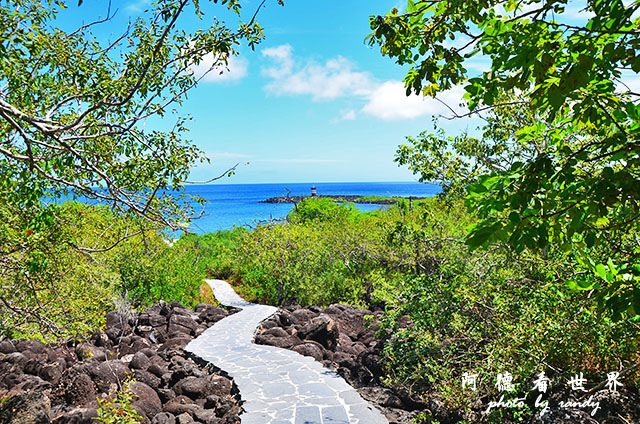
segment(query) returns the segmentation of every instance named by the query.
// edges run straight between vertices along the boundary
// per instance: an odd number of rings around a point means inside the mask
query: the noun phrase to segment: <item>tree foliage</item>
[[[92,26],[110,21],[90,23],[70,33],[55,27],[55,18],[65,4],[30,0],[6,0],[0,8],[0,92],[1,176],[0,185],[11,204],[33,206],[44,195],[77,195],[110,204],[117,211],[142,215],[155,222],[177,228],[185,212],[175,207],[175,199],[163,191],[182,187],[192,165],[203,159],[203,153],[185,138],[185,117],[176,117],[173,130],[164,132],[144,127],[147,119],[154,116],[165,118],[202,76],[190,71],[207,55],[214,55],[214,66],[224,66],[238,43],[245,41],[252,47],[263,38],[262,29],[254,20],[233,30],[215,19],[211,27],[189,34],[179,27],[189,13],[203,18],[205,6],[202,2],[185,0],[160,0],[155,2],[151,12],[138,18],[114,41],[98,41],[91,33]],[[228,8],[240,13],[238,0],[214,0]]]
[[[571,17],[567,0],[539,2],[445,0],[409,1],[406,11],[371,18],[371,44],[380,44],[382,53],[411,66],[405,80],[407,91],[432,95],[457,85],[464,85],[466,104],[471,113],[490,114],[483,141],[464,136],[451,138],[425,134],[413,147],[400,148],[399,159],[430,179],[438,173],[468,189],[470,206],[483,218],[471,231],[466,241],[474,248],[493,242],[507,242],[519,252],[555,244],[576,257],[580,264],[600,277],[598,281],[568,277],[569,284],[578,289],[599,289],[601,306],[616,315],[640,315],[640,244],[637,233],[640,228],[640,93],[631,90],[629,81],[640,73],[640,19],[636,16],[640,2],[623,3],[619,0],[595,0],[580,4],[581,18]],[[465,66],[473,56],[490,58],[490,69],[473,76]],[[453,173],[436,169],[444,164],[461,165]],[[524,112],[528,118],[514,126],[514,118]],[[500,130],[502,118],[508,123]]]
[[[212,67],[221,71],[242,42],[252,48],[263,39],[263,30],[255,20],[256,10],[248,22],[241,21],[241,3],[237,0],[157,0],[112,40],[94,36],[93,29],[100,25],[112,25],[110,6],[105,19],[88,23],[70,31],[63,29],[57,19],[67,6],[64,1],[2,0],[0,4],[0,224],[0,328],[16,327],[26,332],[36,319],[54,332],[60,329],[60,317],[69,311],[71,281],[75,278],[83,290],[93,291],[89,281],[82,282],[83,273],[65,258],[71,248],[89,255],[112,250],[122,242],[160,228],[181,229],[194,213],[192,202],[182,191],[191,167],[205,158],[202,151],[186,138],[188,117],[179,116],[176,109],[204,75],[194,74],[192,69],[206,58],[213,58]],[[87,238],[77,237],[87,231],[80,216],[73,216],[50,199],[69,198],[106,205],[111,209],[113,222],[96,228]],[[239,22],[235,29],[214,18],[191,33],[186,31],[186,23],[198,18],[201,23],[216,6],[229,9]],[[174,125],[170,130],[152,129],[153,124],[168,121]]]

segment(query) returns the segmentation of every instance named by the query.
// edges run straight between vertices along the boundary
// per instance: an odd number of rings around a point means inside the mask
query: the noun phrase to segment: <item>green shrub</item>
[[[323,198],[306,198],[293,208],[287,217],[289,221],[297,223],[302,223],[310,221],[345,220],[355,220],[363,214],[351,203],[337,203],[329,199]]]
[[[637,324],[630,321],[613,322],[610,318],[599,314],[595,300],[585,291],[575,291],[556,281],[570,278],[576,271],[577,265],[571,257],[550,249],[539,252],[528,251],[518,255],[503,246],[495,246],[488,251],[469,251],[462,241],[465,226],[474,221],[454,205],[436,202],[415,221],[405,220],[398,224],[391,237],[393,243],[421,242],[427,247],[422,254],[432,258],[422,270],[401,278],[379,279],[373,298],[387,305],[379,335],[390,335],[385,344],[382,361],[388,384],[412,388],[414,394],[424,397],[436,395],[452,408],[468,407],[481,396],[496,395],[495,378],[499,372],[509,371],[515,378],[514,384],[520,393],[530,391],[530,379],[543,370],[558,383],[581,371],[592,382],[605,380],[607,372],[634,364],[639,360],[640,344]],[[478,392],[462,391],[461,378],[465,372],[480,374]],[[638,385],[638,375],[630,375],[625,385]]]
[[[144,418],[138,414],[131,404],[135,397],[134,393],[131,390],[131,385],[136,381],[132,379],[127,379],[119,390],[104,399],[98,398],[98,415],[96,420],[105,424],[138,424],[144,422]]]

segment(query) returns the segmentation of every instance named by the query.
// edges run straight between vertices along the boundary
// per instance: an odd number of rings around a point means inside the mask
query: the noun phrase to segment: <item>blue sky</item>
[[[236,175],[223,182],[236,183],[376,181],[409,181],[417,179],[410,172],[393,162],[396,149],[406,138],[433,129],[432,115],[450,114],[442,104],[433,99],[405,96],[402,80],[406,71],[364,41],[370,32],[368,16],[387,13],[394,7],[402,8],[405,2],[397,0],[285,0],[285,7],[278,6],[276,0],[267,0],[257,18],[265,30],[266,40],[253,51],[245,47],[239,47],[240,55],[231,59],[227,71],[209,73],[182,106],[181,113],[192,115],[190,138],[208,154],[212,164],[198,166],[192,173],[192,180],[207,180],[240,162]],[[112,9],[118,9],[115,19],[95,30],[99,37],[114,38],[122,33],[128,20],[140,13],[150,4],[150,0],[113,0]],[[63,16],[64,24],[72,27],[106,14],[106,2],[102,0],[85,0],[80,9],[72,5]],[[201,22],[192,19],[185,25],[189,31],[210,23],[216,13],[221,20],[231,16],[224,8],[201,1],[207,14]],[[465,130],[474,132],[479,120],[440,120],[440,124],[450,135]],[[461,101],[462,89],[458,88],[438,96],[449,105],[455,108]],[[487,70],[487,61],[480,56],[466,66],[472,73]],[[257,0],[243,2],[243,17],[247,21],[259,5]],[[157,122],[153,125],[170,127],[174,122]],[[578,7],[574,7],[575,18],[581,18]]]
[[[192,173],[191,179],[204,180],[219,174],[236,163],[241,163],[235,175],[223,181],[229,183],[380,181],[416,181],[411,172],[393,162],[396,149],[405,137],[433,128],[431,115],[445,112],[442,105],[432,99],[406,98],[402,82],[405,70],[365,43],[369,31],[369,15],[388,13],[393,7],[401,7],[402,2],[383,0],[361,0],[285,1],[285,7],[278,6],[276,0],[268,0],[258,14],[258,20],[265,30],[266,38],[255,51],[240,46],[240,55],[230,60],[228,72],[210,72],[195,90],[191,91],[180,112],[192,116],[189,137],[211,158],[211,164],[198,166]],[[112,38],[121,34],[129,18],[138,15],[150,3],[145,0],[112,0],[112,10],[117,9],[116,18],[93,31],[99,36]],[[104,0],[86,0],[79,9],[73,3],[63,16],[65,26],[88,22],[107,13]],[[220,18],[231,17],[223,8],[203,1],[204,9],[208,12],[201,24],[209,23],[215,14]],[[243,15],[247,21],[260,3],[252,0],[243,3]],[[454,132],[466,127],[474,128],[477,124],[457,121],[444,124]],[[454,107],[461,94],[460,90],[443,96]],[[191,21],[186,29],[196,29]]]

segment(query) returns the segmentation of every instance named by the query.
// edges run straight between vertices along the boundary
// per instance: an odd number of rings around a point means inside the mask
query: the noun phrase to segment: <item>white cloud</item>
[[[369,73],[353,71],[354,65],[348,60],[340,56],[327,60],[324,64],[311,61],[303,62],[294,60],[292,52],[293,48],[289,45],[284,45],[264,50],[262,54],[275,62],[275,66],[264,68],[262,73],[273,80],[266,86],[266,90],[277,95],[311,95],[314,101],[329,100],[355,95],[361,96],[371,92],[373,79]]]
[[[443,114],[449,116],[451,112],[442,102],[446,103],[450,107],[460,113],[465,113],[460,111],[458,105],[461,100],[463,92],[462,88],[456,88],[448,91],[438,96],[441,102],[433,98],[414,95],[406,96],[406,90],[403,83],[398,81],[388,81],[376,87],[378,88],[369,96],[368,103],[363,107],[362,112],[375,117],[385,120],[396,120],[417,118],[423,116]]]
[[[413,95],[407,97],[403,82],[397,81],[380,82],[369,73],[356,71],[353,63],[340,56],[328,60],[322,64],[297,58],[293,54],[293,49],[289,44],[263,50],[262,54],[274,62],[274,66],[262,68],[262,74],[272,80],[265,86],[266,90],[277,95],[308,95],[315,101],[326,101],[346,97],[354,98],[364,103],[360,113],[384,120],[412,119],[424,116],[442,114],[451,115],[451,111],[436,99]],[[460,113],[458,106],[464,93],[461,87],[440,94],[438,98]],[[332,119],[332,123],[356,119],[358,113],[355,109],[340,110],[340,116]]]
[[[125,6],[125,10],[129,12],[137,13],[141,12],[146,9],[151,5],[151,1],[149,0],[138,0],[130,3]]]
[[[209,157],[214,158],[250,158],[251,156],[246,154],[229,152],[208,152],[205,154]]]
[[[259,159],[253,162],[277,163],[288,163],[299,164],[320,163],[337,163],[344,162],[343,160],[325,159],[301,158],[282,158],[278,159]]]
[[[198,65],[194,65],[190,68],[194,73],[195,78],[199,78],[203,76],[202,81],[215,83],[222,82],[230,82],[237,81],[245,77],[248,72],[248,60],[235,56],[230,56],[226,65],[212,53],[207,53],[202,59]]]
[[[355,120],[357,115],[356,111],[352,109],[347,109],[349,110],[341,110],[340,112],[340,116],[333,118],[329,123],[336,124],[342,121],[348,121]]]
[[[344,120],[355,120],[356,118],[356,114],[355,110],[348,110],[344,111],[341,111],[341,119]]]
[[[289,45],[283,45],[273,48],[268,48],[262,51],[263,56],[273,59],[277,64],[277,66],[269,68],[263,68],[262,73],[266,76],[276,79],[282,78],[291,73],[294,65],[292,57],[292,47]]]

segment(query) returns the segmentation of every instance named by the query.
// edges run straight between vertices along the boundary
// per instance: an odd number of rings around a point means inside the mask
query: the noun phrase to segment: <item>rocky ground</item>
[[[131,404],[147,423],[164,424],[209,423],[238,423],[241,411],[240,398],[232,381],[220,371],[185,352],[183,348],[188,342],[216,322],[234,312],[204,304],[190,310],[177,303],[161,303],[128,317],[115,311],[108,314],[104,331],[98,331],[84,342],[70,341],[63,344],[47,345],[35,340],[0,340],[0,424],[81,423],[94,423],[98,412],[98,398],[104,399],[113,394],[129,377],[135,380],[130,387],[135,396]],[[291,306],[280,310],[272,317],[261,324],[256,333],[255,342],[289,349],[314,358],[343,376],[364,398],[378,406],[391,423],[409,423],[422,412],[443,423],[454,423],[463,420],[470,423],[486,422],[486,398],[468,411],[451,411],[435,398],[424,403],[402,388],[388,389],[381,384],[380,354],[384,343],[374,336],[379,311],[363,310],[344,305],[333,305],[327,308]],[[603,390],[594,393],[593,401],[598,402],[600,410],[592,417],[587,409],[558,408],[559,401],[570,398],[570,392],[557,392],[549,399],[551,408],[546,415],[536,414],[528,421],[538,423],[640,423],[640,395],[635,388],[622,387],[615,396]]]
[[[85,342],[70,341],[63,344],[47,345],[35,340],[0,340],[0,424],[67,423],[94,423],[98,412],[98,398],[104,399],[119,388],[127,378],[133,378],[130,388],[135,395],[132,405],[147,423],[168,424],[205,423],[238,423],[241,410],[238,393],[231,380],[214,368],[201,363],[183,350],[184,346],[208,327],[230,314],[227,310],[204,304],[198,305],[194,311],[175,302],[171,304],[162,302],[149,308],[143,313],[127,317],[117,312],[107,314],[105,331],[97,332]]]
[[[367,400],[377,405],[391,423],[413,423],[412,419],[421,413],[430,418],[425,422],[455,423],[459,422],[478,423],[490,422],[485,412],[491,399],[480,399],[467,411],[448,410],[435,396],[424,403],[403,388],[386,388],[381,383],[380,354],[384,343],[375,337],[376,319],[382,312],[358,309],[345,305],[333,305],[327,308],[293,306],[281,309],[273,316],[261,324],[257,331],[255,342],[290,349],[304,355],[313,357],[345,378]],[[634,387],[620,387],[617,394],[602,389],[581,399],[568,389],[557,389],[549,396],[544,397],[549,401],[549,408],[544,414],[540,414],[541,408],[533,408],[535,413],[524,414],[529,419],[496,418],[505,423],[525,422],[534,423],[618,423],[623,424],[640,423],[640,393]],[[562,407],[561,402],[574,400],[591,405],[582,407]],[[595,403],[599,406],[597,412],[591,416]],[[527,403],[533,403],[532,399],[527,399]],[[365,316],[372,316],[370,321]]]

